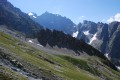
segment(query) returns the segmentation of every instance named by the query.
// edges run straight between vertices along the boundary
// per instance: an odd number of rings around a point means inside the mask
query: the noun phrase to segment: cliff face
[[[8,1],[6,0],[0,0],[0,5],[4,5],[3,6],[7,5]]]
[[[3,3],[7,2],[7,0],[0,0],[1,3]]]
[[[31,20],[29,16],[25,13],[24,13],[19,9],[15,7],[9,2],[6,0],[0,0],[0,25],[7,25],[9,29],[14,30],[18,30],[16,31],[22,32],[27,35],[31,35],[31,34],[36,33],[34,32],[42,28],[42,26],[41,26],[33,21],[34,20]]]
[[[78,32],[79,32],[77,37],[78,39],[82,39],[87,43],[91,45],[95,48],[102,52],[102,53],[106,55],[106,53],[111,60],[112,61],[117,65],[120,65],[119,60],[120,62],[120,58],[119,54],[120,56],[119,52],[120,48],[119,46],[120,46],[119,42],[120,42],[119,38],[120,40],[120,22],[113,22],[109,24],[103,23],[96,23],[89,21],[84,21],[84,22],[80,24],[76,27],[78,27]]]

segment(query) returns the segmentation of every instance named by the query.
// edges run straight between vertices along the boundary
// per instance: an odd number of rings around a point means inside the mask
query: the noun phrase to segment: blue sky
[[[37,13],[37,15],[41,15],[43,13],[47,11],[51,13],[63,15],[61,16],[65,16],[69,18],[74,22],[77,24],[80,22],[82,22],[84,20],[88,20],[96,22],[102,22],[100,21],[107,22],[108,18],[110,21],[114,20],[119,20],[120,16],[120,0],[7,0],[10,2],[15,6],[19,8],[24,12],[26,13],[33,12]],[[115,16],[117,16],[117,19],[116,18]]]

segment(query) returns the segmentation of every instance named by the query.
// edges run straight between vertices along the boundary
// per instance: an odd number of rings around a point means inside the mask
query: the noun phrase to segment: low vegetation
[[[119,74],[120,76],[120,73],[112,69],[106,65],[101,62],[98,58],[99,57],[93,57],[88,55],[89,59],[88,58],[84,59],[82,59],[78,57],[73,56],[73,57],[66,55],[60,55],[48,54],[43,51],[39,50],[28,45],[2,32],[0,32],[0,47],[1,51],[0,56],[4,64],[4,62],[8,62],[8,65],[10,65],[19,69],[27,73],[28,74],[21,75],[20,73],[22,72],[13,70],[11,68],[7,67],[10,71],[14,72],[14,75],[18,75],[21,77],[17,77],[20,79],[16,79],[16,77],[14,76],[10,76],[12,73],[5,75],[7,74],[0,74],[1,78],[2,79],[17,80],[25,80],[29,78],[30,77],[37,78],[45,80],[47,79],[50,80],[94,80],[107,79],[111,80],[114,78],[115,80],[119,80],[120,79]],[[97,66],[101,68],[96,68]],[[25,76],[29,76],[27,77],[25,79]],[[9,72],[7,69],[6,72]],[[2,69],[0,66],[0,70]],[[93,62],[90,61],[94,60],[93,61]]]

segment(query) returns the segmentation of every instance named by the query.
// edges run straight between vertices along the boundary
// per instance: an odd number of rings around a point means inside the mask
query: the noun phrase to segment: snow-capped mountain
[[[38,22],[38,23],[46,28],[53,30],[54,29],[59,31],[63,31],[64,33],[72,35],[74,31],[75,33],[76,31],[76,26],[75,28],[76,25],[69,19],[58,14],[54,14],[47,12],[43,13],[42,15],[38,16],[34,13],[29,12],[31,13],[27,14],[35,21]]]
[[[95,48],[102,52],[103,53],[104,53],[107,58],[111,59],[112,62],[117,65],[120,65],[120,56],[119,52],[120,48],[119,46],[120,46],[120,22],[113,22],[109,24],[103,23],[96,23],[89,21],[84,21],[83,23],[79,23],[77,26],[78,32],[78,34],[76,38],[81,39],[82,39],[87,43],[91,45]],[[74,32],[73,34],[75,34]]]
[[[100,23],[95,23],[90,21],[86,21],[86,20],[82,23],[80,23],[77,25],[78,31],[79,32],[77,36],[78,39],[82,39],[87,43],[91,45],[102,52],[105,53],[107,52],[107,48],[108,36],[109,36],[108,33],[108,24]]]
[[[31,12],[27,14],[32,18],[37,18],[37,14],[33,12]]]
[[[52,23],[58,23],[60,24],[56,24],[58,30],[63,30],[61,31],[47,29],[43,29],[43,27],[31,19],[28,15],[29,15],[35,19],[37,19],[37,15],[35,16],[36,15],[32,13],[26,14],[19,10],[21,9],[16,8],[10,3],[6,0],[0,0],[0,54],[0,80],[82,80],[99,80],[97,79],[106,80],[119,80],[120,78],[120,74],[117,68],[100,52],[91,46],[87,44],[82,40],[76,39],[69,35],[62,32],[63,31],[70,34],[74,32],[74,37],[76,37],[80,35],[83,36],[88,37],[88,42],[94,43],[93,42],[98,39],[103,41],[104,43],[107,35],[108,25],[104,24],[99,27],[93,27],[97,25],[96,24],[92,22],[87,21],[82,24],[83,25],[78,27],[74,27],[75,25],[68,19],[59,15],[51,15],[50,13],[50,17],[46,17],[45,21],[49,19],[50,18],[48,22],[51,21],[55,21]],[[116,49],[116,54],[119,50],[120,49],[115,47],[119,47],[120,41],[119,35],[120,27],[119,29],[120,24],[115,23],[110,25],[109,31],[110,37],[113,41],[111,42],[116,44],[115,46],[113,43],[112,50]],[[115,56],[111,54],[112,58],[116,57]],[[109,56],[109,54],[107,55],[105,56]],[[120,68],[119,65],[118,68]],[[69,75],[74,75],[72,76]]]
[[[95,48],[102,52],[103,54],[107,55],[107,57],[112,60],[110,61],[113,61],[116,65],[119,64],[120,57],[116,55],[120,55],[119,52],[119,50],[117,46],[119,46],[119,43],[116,42],[119,38],[120,37],[118,32],[120,31],[119,28],[119,24],[120,24],[119,22],[115,22],[108,24],[99,22],[97,23],[90,21],[86,21],[88,20],[83,21],[83,23],[78,23],[80,24],[76,25],[69,19],[65,17],[62,17],[61,15],[49,13],[47,12],[46,12],[40,16],[38,16],[34,13],[29,13],[28,15],[35,21],[42,25],[46,28],[53,30],[54,29],[59,31],[63,31],[64,33],[69,34],[74,37],[78,39],[82,39],[87,43],[91,45]]]

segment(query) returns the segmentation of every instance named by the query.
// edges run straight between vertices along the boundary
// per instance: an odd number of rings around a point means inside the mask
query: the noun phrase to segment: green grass
[[[65,79],[66,80],[98,80],[100,79],[96,76],[100,76],[98,74],[99,71],[98,71],[93,67],[89,64],[89,61],[81,59],[64,55],[58,55],[48,54],[43,51],[36,49],[16,39],[8,35],[3,33],[4,32],[0,32],[0,46],[4,47],[5,48],[10,52],[8,58],[9,56],[10,60],[15,60],[23,65],[24,69],[29,71],[37,75],[41,72],[43,76],[50,77],[52,80],[52,76],[55,75],[59,77],[61,77]],[[113,70],[113,72],[117,75],[119,75],[120,73],[117,72]],[[103,73],[101,72],[101,74],[105,74]],[[8,55],[7,53],[4,54]],[[118,80],[118,78],[115,79]],[[109,73],[104,73],[107,74]],[[106,74],[105,76],[107,76]]]

